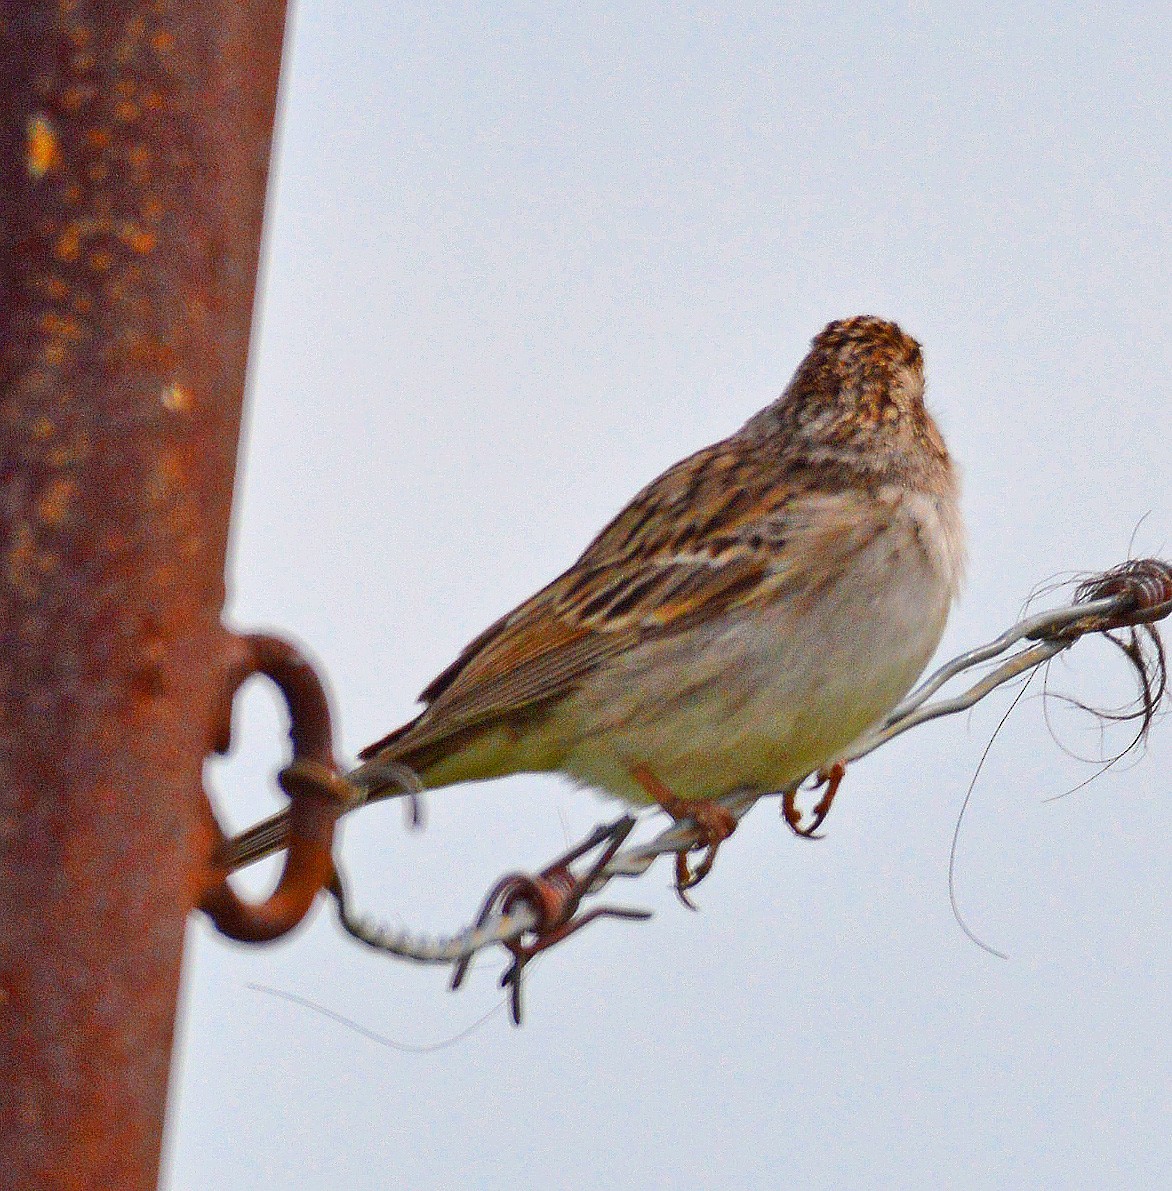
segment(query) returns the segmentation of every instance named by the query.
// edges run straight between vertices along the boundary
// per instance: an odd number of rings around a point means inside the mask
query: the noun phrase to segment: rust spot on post
[[[50,120],[42,113],[36,113],[28,119],[26,160],[28,172],[34,180],[38,180],[51,170],[60,165],[60,150],[55,128]]]

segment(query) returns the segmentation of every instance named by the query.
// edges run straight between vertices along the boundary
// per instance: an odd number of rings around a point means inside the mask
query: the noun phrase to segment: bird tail
[[[225,841],[216,858],[230,873],[246,867],[284,849],[289,844],[290,830],[289,810],[283,810]],[[352,808],[371,800],[394,797],[414,797],[422,792],[423,786],[415,770],[400,761],[373,757],[347,775],[347,780],[358,792]]]
[[[216,858],[224,865],[228,872],[233,872],[261,860],[285,847],[289,837],[289,815],[287,811],[281,811],[224,842]]]

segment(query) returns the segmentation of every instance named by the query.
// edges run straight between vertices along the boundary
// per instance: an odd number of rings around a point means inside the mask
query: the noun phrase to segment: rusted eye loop
[[[259,633],[236,637],[236,657],[229,670],[214,736],[214,750],[224,753],[230,746],[231,705],[242,684],[254,674],[264,674],[278,687],[289,711],[293,758],[278,776],[279,785],[291,799],[289,844],[282,873],[274,892],[263,903],[247,903],[228,884],[226,869],[217,856],[226,839],[207,801],[208,832],[211,844],[206,886],[199,904],[223,934],[241,941],[268,941],[287,933],[305,917],[318,892],[328,887],[334,876],[332,848],[335,820],[359,798],[355,789],[339,774],[333,755],[332,729],[327,694],[313,666],[295,646],[279,638]]]

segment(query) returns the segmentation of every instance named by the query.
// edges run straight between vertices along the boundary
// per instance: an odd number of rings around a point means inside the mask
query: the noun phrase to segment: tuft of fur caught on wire
[[[1074,588],[1074,605],[1090,604],[1105,599],[1116,599],[1118,610],[1111,615],[1112,627],[1100,627],[1098,632],[1122,653],[1133,669],[1137,686],[1136,699],[1119,708],[1096,707],[1065,695],[1061,699],[1105,722],[1127,723],[1139,721],[1136,733],[1128,745],[1111,760],[1111,764],[1143,745],[1169,692],[1167,655],[1156,621],[1172,612],[1172,565],[1156,559],[1136,559],[1124,563],[1106,572],[1084,579]]]

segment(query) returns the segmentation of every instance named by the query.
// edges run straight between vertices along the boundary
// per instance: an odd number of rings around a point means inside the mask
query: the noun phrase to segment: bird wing
[[[857,497],[806,482],[778,483],[777,461],[754,459],[736,439],[721,442],[680,462],[649,485],[605,528],[567,572],[484,631],[421,693],[427,709],[415,720],[362,752],[367,760],[394,743],[398,750],[422,748],[462,731],[568,695],[599,665],[649,638],[680,633],[723,612],[776,598],[785,589],[814,589],[817,577],[860,544]]]

